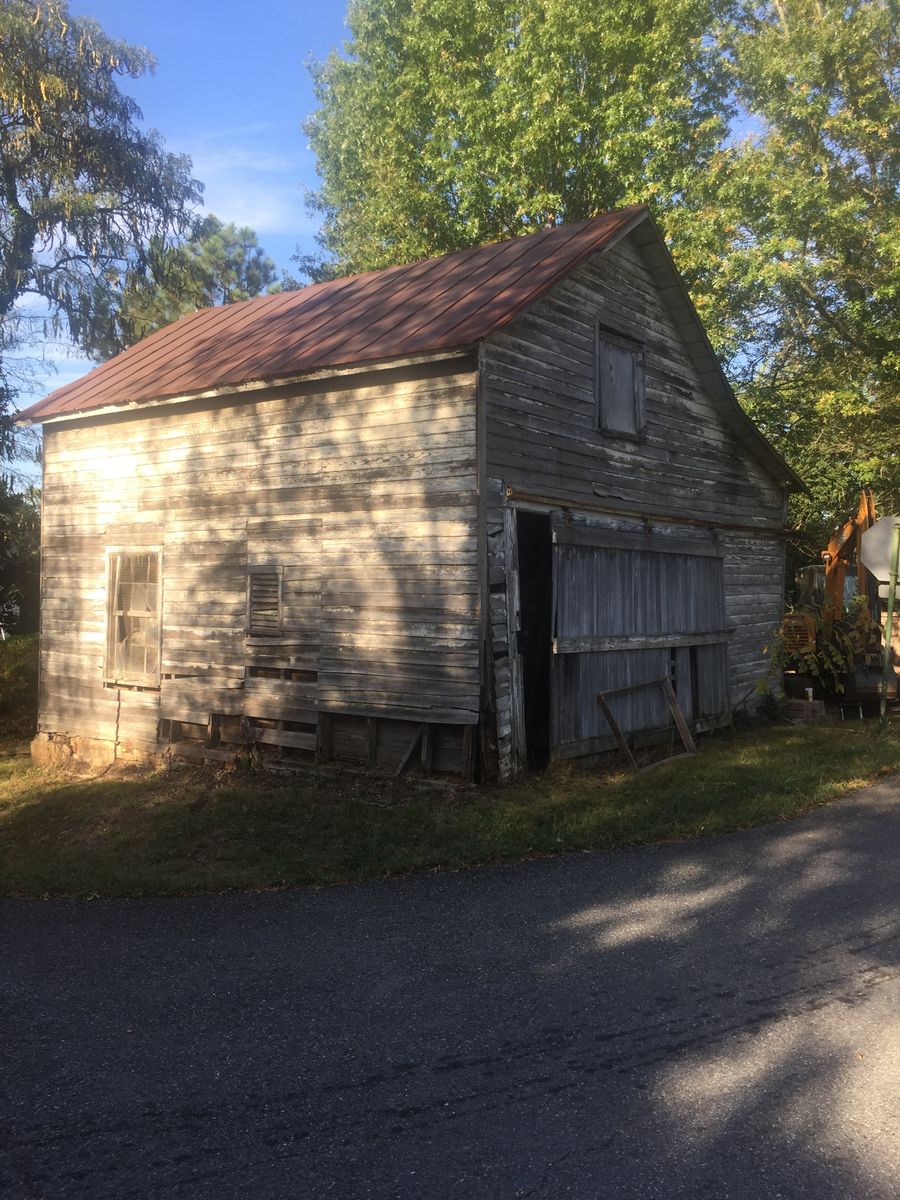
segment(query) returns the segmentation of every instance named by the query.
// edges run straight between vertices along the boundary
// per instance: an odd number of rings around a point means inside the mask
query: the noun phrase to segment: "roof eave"
[[[430,353],[385,359],[368,360],[281,377],[227,384],[197,391],[151,399],[129,400],[118,404],[51,414],[45,417],[26,418],[27,410],[13,421],[16,426],[25,428],[36,425],[60,424],[128,413],[134,414],[201,401],[229,398],[245,399],[249,394],[322,380],[336,379],[370,372],[452,361],[466,357],[476,351],[477,343],[464,343],[457,346]]]

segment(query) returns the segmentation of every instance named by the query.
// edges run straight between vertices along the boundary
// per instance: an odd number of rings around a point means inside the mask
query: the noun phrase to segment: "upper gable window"
[[[644,348],[642,344],[598,325],[596,329],[595,373],[597,400],[597,425],[602,432],[629,437],[641,437],[644,431]]]

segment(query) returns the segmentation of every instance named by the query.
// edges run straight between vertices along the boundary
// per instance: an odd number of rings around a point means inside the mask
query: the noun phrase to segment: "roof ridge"
[[[554,225],[522,230],[511,237],[461,248],[438,255],[431,255],[361,272],[355,272],[292,289],[287,289],[239,301],[230,302],[229,307],[256,304],[281,297],[305,295],[332,287],[337,284],[354,282],[404,271],[431,263],[443,262],[481,250],[515,244],[525,239],[564,230],[577,230],[612,217],[646,208],[644,202],[597,214],[580,222],[567,222]],[[210,305],[194,312],[216,311],[227,305]]]

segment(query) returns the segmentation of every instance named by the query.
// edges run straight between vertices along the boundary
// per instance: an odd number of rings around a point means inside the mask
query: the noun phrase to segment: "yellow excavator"
[[[821,563],[802,567],[796,575],[797,610],[786,615],[781,632],[784,649],[793,660],[785,674],[785,691],[801,696],[810,684],[826,696],[855,704],[879,700],[881,677],[879,642],[881,610],[876,583],[859,557],[860,537],[877,521],[875,499],[871,489],[861,491],[857,513],[836,531],[820,554]],[[856,595],[864,601],[857,606],[860,629],[870,641],[867,653],[861,652],[855,664],[831,688],[821,679],[806,679],[803,664],[822,650],[832,638],[835,624],[843,620],[846,611]],[[890,690],[892,699],[897,685],[893,683]]]

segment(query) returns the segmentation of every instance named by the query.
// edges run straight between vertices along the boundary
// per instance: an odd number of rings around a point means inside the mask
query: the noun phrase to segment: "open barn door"
[[[596,702],[597,693],[666,677],[670,679],[683,712],[695,729],[711,727],[728,721],[727,655],[722,558],[712,534],[680,538],[653,533],[623,532],[560,522],[553,529],[553,568],[556,599],[551,724],[552,756],[572,757],[601,752],[616,744]],[[662,689],[645,689],[612,700],[613,714],[627,736],[649,740],[672,724]]]
[[[544,767],[549,760],[552,742],[552,714],[553,552],[550,516],[545,513],[517,510],[517,520],[520,614],[517,649],[521,664],[523,699],[523,718],[528,765],[534,767]]]

